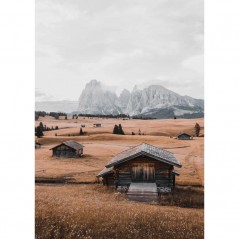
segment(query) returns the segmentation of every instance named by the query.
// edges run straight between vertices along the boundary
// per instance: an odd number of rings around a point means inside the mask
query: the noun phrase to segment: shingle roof
[[[181,135],[186,135],[190,137],[192,137],[192,136],[186,133],[183,132],[176,135],[176,137],[177,137]]]
[[[111,168],[105,168],[95,177],[100,177],[105,175],[111,173],[113,169],[113,167],[109,167]]]
[[[71,141],[66,141],[50,149],[53,149],[63,144],[76,150],[82,149],[84,146],[79,143],[75,141],[69,140]]]
[[[183,166],[180,163],[171,152],[164,150],[149,144],[144,143],[124,151],[118,154],[110,160],[106,166],[104,167],[108,168],[117,165],[134,158],[141,155],[145,155],[155,159],[166,163],[172,165],[179,167]]]

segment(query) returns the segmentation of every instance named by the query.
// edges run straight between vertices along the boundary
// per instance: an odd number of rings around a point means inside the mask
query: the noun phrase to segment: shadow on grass
[[[173,192],[172,194],[161,194],[159,197],[159,203],[160,205],[171,206],[175,206],[187,208],[204,208],[204,191],[202,188],[196,187],[186,186],[188,187],[176,187]]]

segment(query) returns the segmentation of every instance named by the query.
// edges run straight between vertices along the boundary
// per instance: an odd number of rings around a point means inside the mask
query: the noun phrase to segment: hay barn
[[[81,157],[83,154],[83,148],[84,146],[79,143],[75,141],[69,140],[71,141],[66,141],[50,149],[51,151],[52,149],[52,156],[58,157],[73,158]]]

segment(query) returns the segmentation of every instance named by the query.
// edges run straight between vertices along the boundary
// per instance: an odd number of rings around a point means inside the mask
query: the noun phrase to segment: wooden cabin
[[[42,144],[38,142],[35,142],[35,149],[40,149]]]
[[[92,125],[95,127],[101,127],[101,124],[100,123],[96,123]]]
[[[71,141],[66,141],[50,149],[51,151],[52,149],[52,156],[58,157],[73,158],[81,157],[83,154],[83,148],[84,146],[75,141],[69,140]]]
[[[192,140],[193,138],[194,137],[186,133],[180,133],[176,136],[178,140]]]
[[[114,157],[106,164],[104,169],[97,175],[98,178],[102,177],[104,185],[109,186],[114,186],[117,188],[118,186],[125,187],[129,187],[133,183],[151,183],[156,184],[157,188],[164,188],[166,187],[172,189],[175,187],[175,176],[179,175],[174,169],[174,167],[181,167],[181,165],[172,153],[149,144],[144,143],[124,151],[120,153]]]

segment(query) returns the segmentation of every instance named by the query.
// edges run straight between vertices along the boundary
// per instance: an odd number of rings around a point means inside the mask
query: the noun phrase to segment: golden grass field
[[[79,185],[71,186],[36,186],[36,238],[114,238],[139,239],[137,238],[162,239],[199,239],[203,238],[204,232],[203,233],[204,215],[203,209],[185,208],[164,206],[160,206],[152,204],[145,204],[126,201],[123,197],[118,200],[114,199],[113,191],[98,185]]]
[[[59,121],[47,116],[35,122],[36,126],[41,122],[48,127],[58,126],[59,130],[44,132],[44,137],[36,140],[42,143],[42,148],[35,151],[35,174],[37,178],[57,178],[67,176],[72,177],[74,182],[96,182],[96,176],[103,168],[106,163],[116,154],[128,148],[144,142],[154,145],[172,152],[184,167],[175,170],[181,174],[176,179],[177,187],[199,187],[202,193],[201,201],[203,201],[204,171],[204,137],[197,137],[188,141],[183,141],[173,138],[178,132],[194,133],[194,123],[198,122],[201,127],[200,135],[204,135],[204,119],[191,119],[137,120],[109,119],[83,117],[65,120],[63,116]],[[104,187],[100,184],[64,185],[36,184],[36,238],[166,238],[203,238],[203,208],[189,208],[197,196],[192,193],[192,198],[188,198],[189,193],[181,192],[180,197],[185,197],[190,201],[188,209],[179,204],[153,205],[129,202],[122,196],[119,201],[115,200],[113,191]],[[74,140],[84,145],[84,157],[75,159],[52,158],[52,153],[49,149],[57,144],[67,140]],[[121,123],[126,135],[112,135],[114,125]],[[86,132],[86,136],[79,136],[81,124],[87,126],[82,129]],[[102,123],[102,128],[94,128],[92,123]],[[145,135],[131,135],[132,131],[137,134],[139,130]]]

